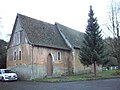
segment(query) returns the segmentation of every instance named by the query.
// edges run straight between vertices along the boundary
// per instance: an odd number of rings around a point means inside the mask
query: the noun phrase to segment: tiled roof
[[[20,20],[21,25],[23,29],[24,29],[27,34],[29,41],[34,45],[42,46],[47,47],[57,48],[62,49],[70,50],[69,48],[60,34],[55,25],[50,24],[42,21],[31,18],[20,14],[17,15]]]
[[[69,42],[74,48],[80,48],[82,44],[83,37],[84,33],[80,32],[65,26],[58,23],[56,23],[59,27],[59,28]]]

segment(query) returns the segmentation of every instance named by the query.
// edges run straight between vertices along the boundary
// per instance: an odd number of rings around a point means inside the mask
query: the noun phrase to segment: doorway
[[[52,76],[53,70],[52,59],[52,55],[50,53],[47,58],[47,76]]]

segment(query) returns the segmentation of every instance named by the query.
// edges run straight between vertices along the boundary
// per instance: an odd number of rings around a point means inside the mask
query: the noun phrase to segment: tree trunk
[[[93,65],[94,63],[94,75],[96,79],[96,61],[94,61]]]

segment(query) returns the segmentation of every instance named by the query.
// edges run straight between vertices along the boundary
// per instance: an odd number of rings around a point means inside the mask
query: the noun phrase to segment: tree
[[[7,46],[7,42],[3,40],[0,39],[0,68],[6,68],[6,58]]]
[[[84,34],[83,45],[81,46],[80,53],[80,58],[81,62],[85,65],[93,65],[94,67],[94,74],[96,78],[96,64],[100,64],[102,63],[103,53],[103,46],[104,48],[102,37],[101,30],[99,30],[99,26],[97,22],[97,18],[94,18],[94,14],[92,8],[92,6],[90,6],[90,10],[88,16],[89,16],[87,28],[86,26],[86,33]]]
[[[109,67],[112,66],[117,66],[118,65],[117,60],[114,56],[114,54],[112,50],[111,43],[113,42],[113,38],[109,37],[108,37],[104,39],[104,52],[105,56],[103,64],[103,66]]]
[[[107,24],[106,25],[107,29],[112,32],[113,35],[111,43],[108,45],[110,45],[112,49],[112,53],[114,53],[112,55],[117,59],[119,70],[120,68],[120,34],[118,33],[120,33],[119,29],[120,27],[119,22],[120,24],[120,9],[119,2],[115,1],[117,0],[114,1],[112,0],[111,4],[110,8],[111,6],[110,11],[108,17],[109,15],[109,22],[111,23]]]

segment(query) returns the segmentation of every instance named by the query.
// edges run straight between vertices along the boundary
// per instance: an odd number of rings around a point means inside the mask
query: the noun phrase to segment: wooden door
[[[53,70],[52,61],[52,57],[50,53],[47,58],[47,76],[52,76]]]

